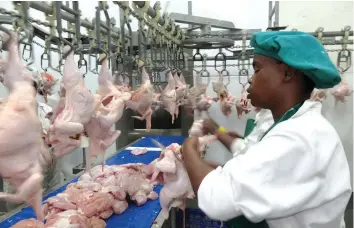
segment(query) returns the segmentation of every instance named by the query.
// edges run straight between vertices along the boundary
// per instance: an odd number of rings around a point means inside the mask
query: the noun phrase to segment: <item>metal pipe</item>
[[[61,7],[61,9],[65,11],[74,15],[75,16],[80,16],[80,13],[79,12],[74,10],[69,7],[66,6],[62,4]]]
[[[274,27],[278,27],[279,25],[279,1],[276,1],[275,3],[274,12],[275,10],[274,15],[275,13],[274,17],[275,15],[274,22]]]
[[[156,13],[154,9],[150,6],[147,12],[148,15],[153,18],[156,16]],[[141,8],[143,8],[145,6],[145,2],[143,1],[133,1],[135,4]],[[159,24],[162,26],[166,23],[165,19],[161,17],[160,17],[158,21],[158,25]],[[171,31],[172,27],[170,23],[167,27],[167,31]],[[177,35],[177,31],[175,31],[175,34],[172,35],[175,36]],[[171,22],[166,22],[168,23],[169,23]],[[178,34],[181,35],[183,34]],[[176,24],[175,25],[176,27]]]
[[[269,10],[268,17],[268,27],[272,27],[272,0],[270,0],[269,3],[269,7],[268,12]]]
[[[236,41],[238,40],[242,40],[243,37],[242,32],[243,31],[231,32],[227,32],[223,33],[217,32],[213,31],[215,32],[211,32],[210,36],[217,36],[217,37],[221,36],[225,37],[230,38]],[[323,36],[321,37],[333,37],[344,36],[345,32],[343,31],[331,31],[327,32],[323,32]],[[201,33],[199,32],[191,32],[186,34],[187,39],[191,37],[192,36],[199,36],[197,35]],[[247,38],[245,39],[249,40],[252,38],[252,34],[256,32],[251,31],[253,32],[247,32]],[[307,33],[316,37],[318,36],[318,33],[314,32]],[[349,36],[353,36],[353,31],[349,31]]]

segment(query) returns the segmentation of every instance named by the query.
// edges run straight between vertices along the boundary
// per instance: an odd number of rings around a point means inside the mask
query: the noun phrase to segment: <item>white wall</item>
[[[293,1],[289,2],[282,1],[280,4],[280,25],[289,25],[289,29],[296,28],[296,29],[308,32],[314,32],[319,27],[324,27],[324,31],[338,31],[342,29],[347,25],[350,25],[353,31],[353,2],[347,1],[335,1],[325,2],[327,1],[317,2],[310,1],[302,2],[297,2]],[[340,103],[336,104],[332,95],[331,94],[323,104],[323,114],[335,127],[343,143],[351,171],[351,175],[353,172],[353,96],[348,97],[345,103]],[[352,89],[353,87],[353,66],[348,71],[343,74],[343,80],[349,84]],[[333,62],[336,64],[338,52],[328,52]],[[342,46],[327,46],[326,49],[340,49]],[[354,48],[351,44],[350,48]]]

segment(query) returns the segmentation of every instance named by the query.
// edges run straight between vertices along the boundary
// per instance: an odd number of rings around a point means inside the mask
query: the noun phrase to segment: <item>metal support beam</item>
[[[185,14],[177,13],[171,13],[169,16],[173,19],[178,23],[181,23],[193,25],[201,25],[201,26],[205,25],[210,26],[216,28],[227,29],[236,30],[234,29],[241,30],[236,28],[233,22],[229,21],[220,20],[208,18],[206,17],[194,16]]]
[[[30,7],[37,10],[47,14],[52,14],[52,7],[46,3],[45,2],[33,1],[34,2],[30,2]],[[67,12],[62,11],[61,13],[62,19],[67,21],[71,23],[75,23],[75,16]],[[93,30],[94,28],[93,24],[90,22],[86,20],[82,20],[81,22],[81,26],[87,29]],[[106,22],[102,21],[101,20],[100,27],[100,31],[105,34],[107,33],[107,29]],[[112,37],[117,39],[120,35],[120,31],[116,28],[112,28],[112,32],[111,33]]]

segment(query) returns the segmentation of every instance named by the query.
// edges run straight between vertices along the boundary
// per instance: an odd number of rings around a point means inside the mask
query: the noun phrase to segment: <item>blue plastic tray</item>
[[[122,215],[114,215],[106,220],[107,228],[146,228],[151,226],[161,209],[159,202],[159,198],[155,200],[150,200],[144,205],[139,207],[134,204],[130,204],[128,209]],[[131,154],[131,151],[123,150],[123,151],[115,155],[106,161],[106,165],[116,165],[130,163],[141,163],[148,164],[159,156],[160,152],[150,151],[143,155],[136,156]],[[149,138],[154,138],[164,145],[167,146],[173,142],[181,144],[186,137],[180,136],[148,136],[131,145],[133,147],[156,147]],[[26,207],[0,223],[0,228],[7,228],[17,223],[18,221],[36,217],[32,208]],[[46,195],[43,200],[58,194],[65,190],[69,183],[56,190]],[[162,187],[160,184],[153,190],[159,193]],[[78,178],[74,178],[70,183],[76,182]]]

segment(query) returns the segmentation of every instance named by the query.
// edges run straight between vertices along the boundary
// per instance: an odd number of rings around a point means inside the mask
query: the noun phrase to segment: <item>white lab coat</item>
[[[252,222],[259,222],[265,219],[271,228],[320,228],[327,227],[336,228],[340,227],[341,220],[352,191],[351,189],[349,169],[343,146],[337,133],[333,127],[321,114],[321,102],[306,101],[296,114],[288,120],[280,123],[276,126],[258,143],[249,148],[247,153],[237,156],[226,163],[224,167],[219,167],[208,174],[201,183],[198,192],[198,201],[200,209],[213,219],[225,221],[243,215]]]
[[[262,109],[256,114],[255,119],[255,126],[254,128],[248,136],[243,139],[238,139],[233,142],[230,149],[234,157],[247,151],[249,147],[255,144],[259,141],[260,136],[264,134],[271,126],[274,122],[274,120],[271,111],[267,109]]]

